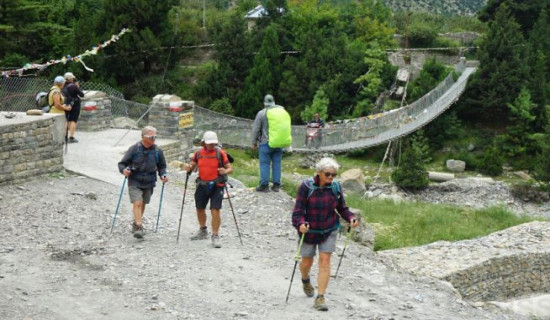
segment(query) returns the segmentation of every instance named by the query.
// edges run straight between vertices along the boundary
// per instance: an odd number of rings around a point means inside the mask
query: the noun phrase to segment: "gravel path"
[[[398,272],[369,249],[353,243],[348,247],[337,278],[331,280],[326,297],[330,310],[324,313],[312,309],[313,300],[302,293],[297,270],[288,305],[285,301],[294,262],[297,237],[290,224],[290,214],[294,201],[283,192],[258,194],[233,181],[234,188],[229,189],[244,245],[240,244],[228,201],[222,211],[222,249],[212,249],[209,240],[191,242],[188,236],[197,229],[193,198],[194,185],[190,182],[183,213],[180,240],[176,243],[182,198],[184,174],[174,173],[166,187],[158,233],[154,233],[160,190],[158,186],[146,213],[145,222],[146,234],[144,240],[136,240],[130,233],[131,216],[128,196],[125,191],[114,232],[109,233],[121,186],[78,176],[44,178],[24,184],[0,187],[0,319],[299,319],[522,319],[500,311],[475,308],[460,299],[449,285],[431,278],[424,278]],[[331,270],[336,271],[339,257],[335,253]],[[342,251],[344,239],[339,239],[338,254]],[[315,266],[312,276],[315,282],[317,271]]]

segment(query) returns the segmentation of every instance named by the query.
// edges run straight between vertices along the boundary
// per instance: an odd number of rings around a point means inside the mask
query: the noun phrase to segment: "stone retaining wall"
[[[63,169],[63,146],[64,138],[63,134],[64,122],[64,117],[60,115],[27,116],[26,114],[21,112],[13,113],[8,114],[14,118],[6,118],[7,112],[0,112],[0,185],[25,182],[39,176],[59,171]]]
[[[505,229],[480,238],[453,242],[440,241],[422,246],[397,249],[378,252],[380,257],[389,259],[401,269],[415,274],[432,277],[450,282],[465,299],[473,301],[482,301],[505,300],[511,298],[550,292],[550,228],[550,222],[534,221]]]
[[[111,101],[104,92],[96,91],[85,91],[85,97],[82,98],[81,105],[81,110],[77,130],[86,131],[95,131],[104,130],[110,128],[112,116],[111,105]]]
[[[477,266],[456,272],[444,278],[444,280],[449,281],[460,293],[464,299],[475,301],[503,301],[511,298],[550,292],[550,253],[528,253],[498,258],[492,258]]]

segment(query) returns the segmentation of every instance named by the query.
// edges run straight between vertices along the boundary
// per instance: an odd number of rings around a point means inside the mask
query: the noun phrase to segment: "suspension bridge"
[[[328,152],[339,153],[359,149],[367,148],[390,142],[412,133],[426,125],[436,118],[456,102],[464,91],[469,77],[477,68],[468,66],[463,59],[455,66],[455,71],[460,74],[456,80],[451,72],[438,86],[416,101],[406,106],[396,109],[355,119],[345,120],[326,124],[322,131],[322,142],[316,149],[309,148],[306,143],[306,125],[292,126],[293,143],[292,148],[293,152]],[[251,135],[253,120],[222,114],[196,105],[193,110],[194,116],[194,125],[193,129],[197,131],[197,136],[201,135],[203,131],[210,130],[217,132],[224,146],[247,148],[251,146],[252,139]],[[26,111],[35,105],[34,96],[39,90],[46,91],[51,86],[51,82],[44,79],[6,78],[0,80],[0,111]],[[118,117],[126,117],[134,119],[144,119],[139,123],[140,127],[147,124],[147,117],[142,117],[149,110],[149,106],[124,99],[121,93],[106,85],[88,82],[82,84],[83,90],[103,91],[111,98],[113,118]]]

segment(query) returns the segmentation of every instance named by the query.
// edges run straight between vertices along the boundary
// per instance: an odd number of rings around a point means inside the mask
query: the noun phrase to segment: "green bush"
[[[502,174],[503,170],[502,165],[503,167],[503,159],[501,155],[499,150],[495,147],[490,147],[485,151],[483,156],[479,164],[478,169],[481,173],[486,174],[492,176],[497,176]]]
[[[405,150],[402,157],[401,163],[399,168],[392,172],[391,177],[394,182],[397,186],[409,189],[422,189],[428,186],[429,183],[428,174],[424,167],[420,150],[409,145]]]

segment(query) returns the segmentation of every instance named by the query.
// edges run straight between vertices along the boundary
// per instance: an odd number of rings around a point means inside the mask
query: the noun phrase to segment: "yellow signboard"
[[[194,123],[194,113],[192,112],[186,112],[188,113],[183,113],[179,115],[179,128],[186,128],[193,127]]]

